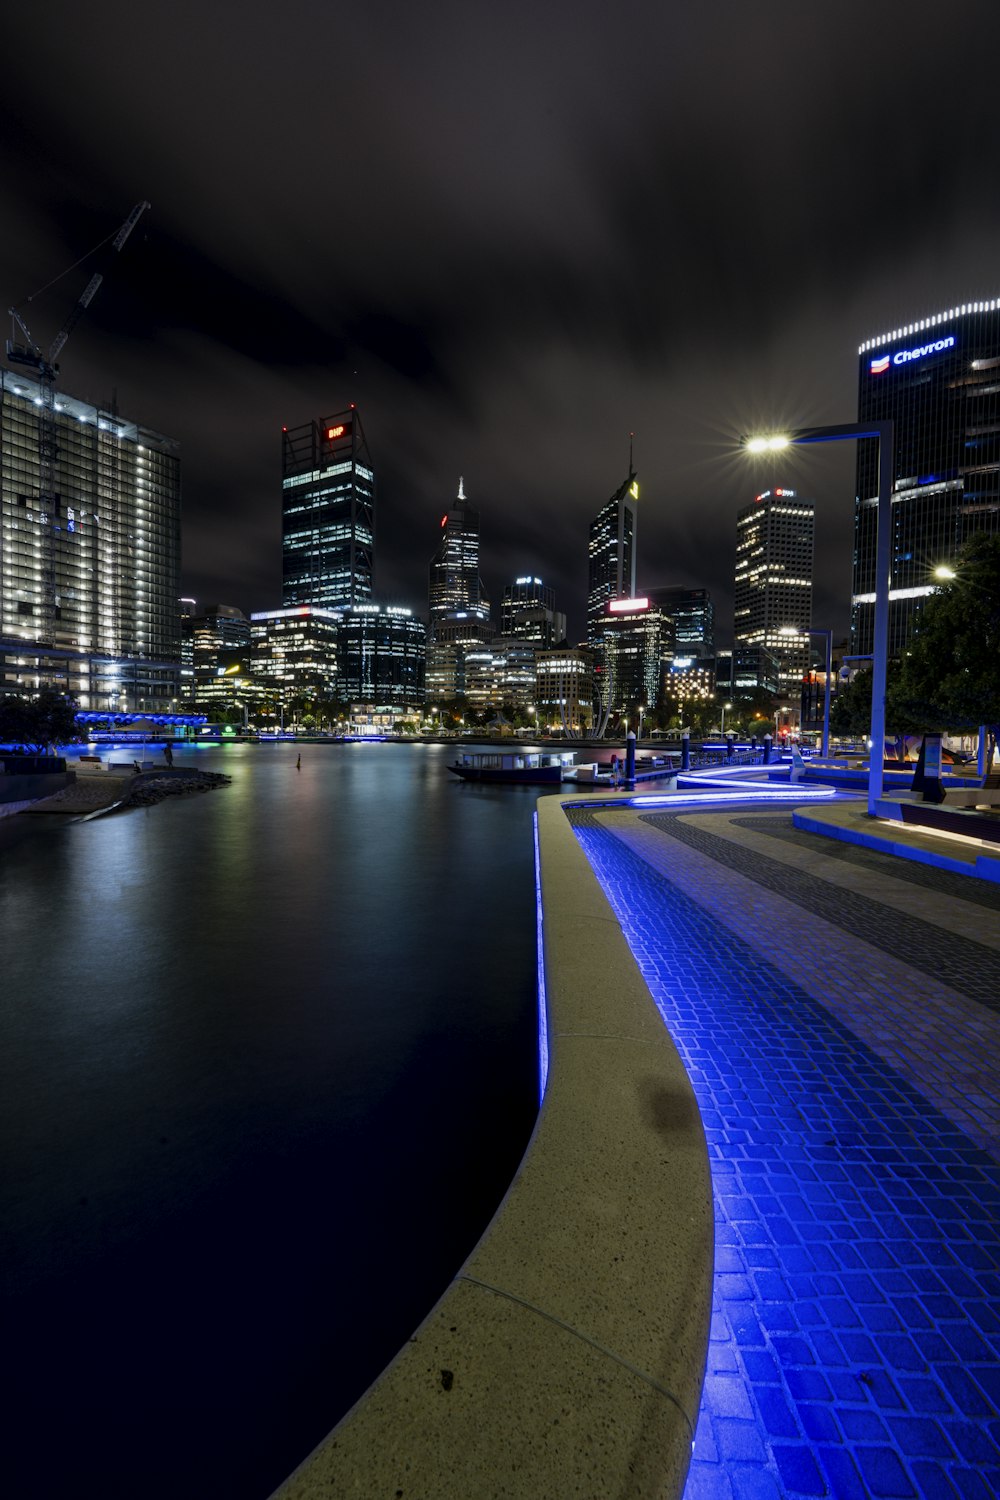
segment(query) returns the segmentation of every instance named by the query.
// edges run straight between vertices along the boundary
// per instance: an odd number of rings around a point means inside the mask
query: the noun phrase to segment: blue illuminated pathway
[[[789,813],[743,809],[707,815],[574,812],[573,820],[693,1081],[712,1158],[716,1219],[715,1303],[706,1385],[685,1500],[776,1500],[782,1496],[905,1497],[993,1500],[1000,1488],[1000,887],[795,832]]]

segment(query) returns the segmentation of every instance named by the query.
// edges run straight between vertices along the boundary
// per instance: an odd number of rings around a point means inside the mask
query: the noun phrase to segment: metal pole
[[[829,755],[830,700],[832,687],[832,628],[826,632],[826,676],[823,731],[821,758],[826,759]]]
[[[892,480],[894,464],[894,423],[878,423],[878,492],[875,607],[873,645],[873,678],[871,736],[872,741],[869,765],[868,815],[876,816],[878,802],[882,799],[884,786],[885,704],[887,683],[889,603],[892,529],[891,514]]]

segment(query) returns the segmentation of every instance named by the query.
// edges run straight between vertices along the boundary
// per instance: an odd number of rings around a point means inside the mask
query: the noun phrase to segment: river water
[[[9,1494],[263,1498],[318,1442],[418,1324],[478,1238],[517,1167],[533,1123],[536,1101],[533,789],[469,787],[447,774],[445,746],[221,746],[177,755],[233,776],[232,786],[86,822],[28,816],[0,819],[0,958],[2,977],[0,1112],[6,1369],[16,1391],[5,1404],[4,1491]]]

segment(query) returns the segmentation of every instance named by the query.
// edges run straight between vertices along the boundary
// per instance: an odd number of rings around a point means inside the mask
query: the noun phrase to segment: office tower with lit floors
[[[890,655],[902,652],[915,626],[922,605],[935,589],[934,568],[953,563],[966,540],[976,531],[1000,531],[1000,299],[963,304],[873,338],[859,346],[859,422],[893,421],[896,429],[893,461],[892,530],[888,647]],[[852,655],[872,652],[876,571],[878,440],[868,439],[858,442],[851,645]]]
[[[172,711],[180,693],[180,619],[177,601],[180,554],[180,463],[177,443],[119,415],[54,389],[51,380],[0,369],[0,453],[3,467],[0,494],[0,692],[32,694],[46,688],[71,695],[84,711]]]
[[[638,485],[630,462],[628,475],[591,523],[589,530],[588,559],[587,641],[590,649],[598,654],[602,651],[608,604],[612,599],[635,597],[636,573],[636,533]]]
[[[375,554],[375,477],[359,411],[353,405],[345,412],[282,430],[282,603],[285,608],[303,604],[329,610],[370,601],[374,586]]]
[[[778,660],[779,691],[798,699],[802,680],[810,665],[814,545],[814,507],[788,488],[777,488],[759,493],[752,504],[738,512],[734,612],[734,651],[759,646]]]
[[[441,518],[439,543],[430,562],[428,600],[430,629],[433,634],[437,622],[462,612],[467,616],[488,618],[490,605],[480,577],[480,518],[478,509],[471,505],[464,491],[464,478],[460,478],[457,495]]]

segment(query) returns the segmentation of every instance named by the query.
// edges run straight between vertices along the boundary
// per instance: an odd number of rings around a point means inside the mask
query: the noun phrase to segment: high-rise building
[[[626,710],[640,704],[648,708],[656,706],[660,697],[664,665],[673,655],[672,627],[669,620],[647,597],[610,599],[606,607],[602,646],[605,675],[603,690],[612,709]]]
[[[425,699],[426,625],[406,607],[368,603],[343,611],[338,631],[338,662],[343,695],[349,703],[369,705],[373,708],[421,708]]]
[[[634,597],[636,573],[636,530],[638,487],[630,461],[629,474],[591,523],[589,531],[587,629],[588,646],[599,655],[602,649],[608,602],[613,599]]]
[[[801,680],[809,668],[813,576],[814,506],[786,487],[758,493],[753,503],[738,513],[734,614],[734,647],[762,646],[779,660],[779,692],[798,694]]]
[[[506,638],[515,638],[531,642],[541,649],[548,649],[566,638],[566,615],[555,610],[554,590],[544,585],[541,579],[530,575],[518,578],[504,587],[501,609],[501,635]]]
[[[172,711],[179,695],[180,621],[177,602],[180,552],[180,467],[177,443],[118,415],[54,390],[50,382],[0,369],[0,453],[3,457],[0,496],[0,691],[33,693],[45,687],[70,694],[84,711]]]
[[[232,678],[236,675],[248,676],[251,651],[251,625],[241,609],[235,606],[212,603],[191,616],[182,616],[182,644],[189,642],[192,674],[187,695],[202,708],[220,704],[231,697]],[[182,662],[187,651],[182,650]]]
[[[480,512],[470,504],[464,492],[464,479],[460,478],[457,496],[441,518],[439,543],[429,566],[429,619],[432,636],[438,621],[461,612],[488,618],[490,601],[486,598],[480,574]]]
[[[895,424],[889,624],[889,653],[903,650],[923,602],[934,590],[933,568],[952,562],[968,537],[976,531],[1000,531],[1000,299],[964,304],[869,340],[859,347],[859,422],[892,420]],[[858,655],[872,652],[876,576],[877,486],[877,440],[867,439],[858,443],[851,653]]]
[[[373,593],[375,564],[375,478],[359,412],[353,407],[334,416],[282,431],[282,512],[283,568],[282,601],[284,606],[308,605],[327,610],[369,601]]]
[[[714,608],[709,590],[671,586],[644,590],[651,603],[672,619],[675,651],[678,656],[700,659],[715,657]]]
[[[295,697],[306,695],[323,700],[337,700],[343,695],[339,666],[338,641],[339,613],[307,606],[252,613],[251,618],[252,646],[251,670],[255,692],[265,709],[286,708]]]

